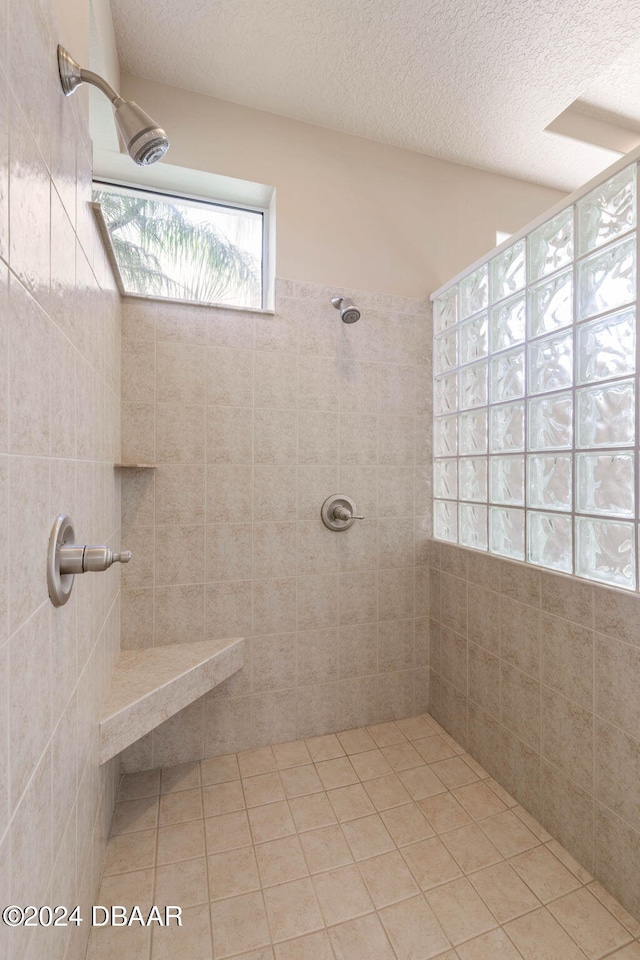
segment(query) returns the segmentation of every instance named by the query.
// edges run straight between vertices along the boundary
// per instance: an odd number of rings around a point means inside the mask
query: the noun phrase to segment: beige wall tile
[[[557,765],[570,777],[589,792],[593,792],[594,746],[594,727],[593,714],[577,704],[555,693],[547,688],[543,688],[541,707],[542,725],[541,752],[544,757]]]
[[[570,621],[542,613],[541,629],[542,681],[566,696],[577,701],[588,709],[593,709],[593,677],[594,671],[593,648],[593,632]],[[601,673],[598,669],[597,676]]]
[[[254,363],[254,354],[248,350],[232,349],[210,346],[206,351],[205,359],[206,369],[206,404],[225,406],[251,407],[253,403]]]

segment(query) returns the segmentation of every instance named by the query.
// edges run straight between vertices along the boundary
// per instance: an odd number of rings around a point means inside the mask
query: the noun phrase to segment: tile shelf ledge
[[[148,463],[126,462],[114,462],[114,468],[119,469],[148,469],[152,470],[156,468],[155,464]]]
[[[239,670],[244,664],[244,638],[232,638],[169,645],[139,650],[122,651],[117,661],[99,723],[100,731],[100,764],[104,763]]]

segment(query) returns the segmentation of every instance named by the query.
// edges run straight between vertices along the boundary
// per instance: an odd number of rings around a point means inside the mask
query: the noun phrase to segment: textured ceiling
[[[624,55],[640,41],[640,5],[637,0],[444,0],[178,0],[111,0],[122,71],[143,77],[398,146],[566,189],[580,185],[615,159],[609,151],[543,132],[548,124],[586,90],[602,74],[609,109],[623,114],[628,103],[608,88],[610,76],[619,88],[637,57]],[[640,103],[640,82],[636,80],[635,104]]]

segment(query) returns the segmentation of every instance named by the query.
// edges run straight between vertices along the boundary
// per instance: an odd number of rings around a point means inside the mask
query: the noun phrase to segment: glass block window
[[[447,288],[434,300],[434,536],[439,539],[630,590],[638,590],[638,385],[636,315],[637,283],[637,163],[631,164],[586,193],[578,192],[577,200]]]

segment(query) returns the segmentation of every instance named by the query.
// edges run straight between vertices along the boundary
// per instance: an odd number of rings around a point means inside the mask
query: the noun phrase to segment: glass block
[[[491,309],[491,352],[495,353],[523,342],[525,338],[525,329],[526,315],[525,298],[524,293],[499,304]]]
[[[465,546],[486,551],[488,546],[487,539],[487,507],[475,504],[459,503],[459,543]]]
[[[453,286],[434,301],[433,309],[434,323],[434,329],[435,333],[439,333],[457,322],[457,311],[458,291],[457,286]]]
[[[525,245],[525,240],[523,239],[505,250],[490,262],[490,270],[491,301],[496,302],[524,288],[526,280]]]
[[[636,581],[635,564],[635,532],[633,524],[609,520],[598,520],[576,517],[576,572],[580,576],[627,589],[634,589]]]
[[[460,409],[467,409],[484,405],[487,401],[487,361],[480,362],[460,369]]]
[[[524,505],[524,457],[518,456],[492,457],[490,461],[490,501],[498,504],[519,505]]]
[[[634,444],[635,436],[635,392],[633,379],[606,385],[580,389],[577,394],[576,429],[577,436],[576,447],[629,446]]]
[[[459,460],[459,499],[472,501],[487,502],[487,460],[483,457],[467,458]]]
[[[634,518],[635,486],[634,457],[632,453],[619,451],[600,455],[579,453],[575,456],[577,461],[576,509],[580,512],[609,516]]]
[[[577,203],[579,244],[580,254],[600,246],[612,240],[636,226],[636,172],[634,163],[606,182],[600,185]]]
[[[459,286],[459,314],[461,320],[486,308],[488,304],[488,269],[486,264],[481,267],[461,280]]]
[[[457,459],[443,459],[434,461],[434,497],[444,499],[457,499]]]
[[[488,323],[487,314],[483,313],[472,319],[467,321],[460,325],[460,364],[469,363],[487,356],[488,350]]]
[[[573,259],[573,208],[569,207],[564,211],[545,223],[530,234],[528,239],[529,249],[529,280],[534,281],[553,272],[570,263]]]
[[[492,453],[506,451],[516,452],[524,450],[524,403],[514,403],[491,408],[490,448]]]
[[[571,331],[534,341],[529,344],[529,362],[528,366],[529,394],[535,394],[549,392],[571,386],[573,379],[573,337]]]
[[[489,521],[490,551],[495,554],[515,559],[524,560],[524,511],[513,508],[497,507],[490,507]]]
[[[604,250],[593,254],[578,264],[578,318],[582,319],[617,308],[635,300],[636,296],[636,239],[634,235],[612,245]]]
[[[535,337],[562,328],[571,324],[573,320],[573,271],[569,269],[548,280],[544,280],[529,288],[528,294],[529,310],[529,337]]]
[[[518,398],[524,396],[524,349],[520,348],[491,358],[491,401],[496,402]]]
[[[435,378],[434,411],[436,415],[441,415],[457,411],[457,373],[453,373]]]
[[[434,338],[434,373],[439,374],[451,369],[456,366],[457,360],[457,330],[454,328]]]
[[[568,455],[528,456],[527,489],[527,505],[532,507],[565,511],[570,511],[572,504],[572,457]]]
[[[434,538],[453,542],[457,542],[457,503],[453,501],[446,501],[434,500]]]
[[[434,450],[435,456],[439,457],[456,456],[457,452],[457,417],[453,416],[436,420],[434,426]]]
[[[636,325],[635,308],[633,307],[622,312],[581,325],[577,329],[578,383],[584,383],[635,374],[636,337]]]
[[[571,573],[573,568],[572,551],[572,517],[555,514],[540,513],[529,510],[527,520],[527,536],[528,558],[529,562],[566,573]]]
[[[570,448],[572,443],[573,402],[571,393],[530,400],[528,407],[528,450],[549,450]]]
[[[465,413],[460,415],[459,436],[460,455],[486,454],[487,450],[487,410]]]

